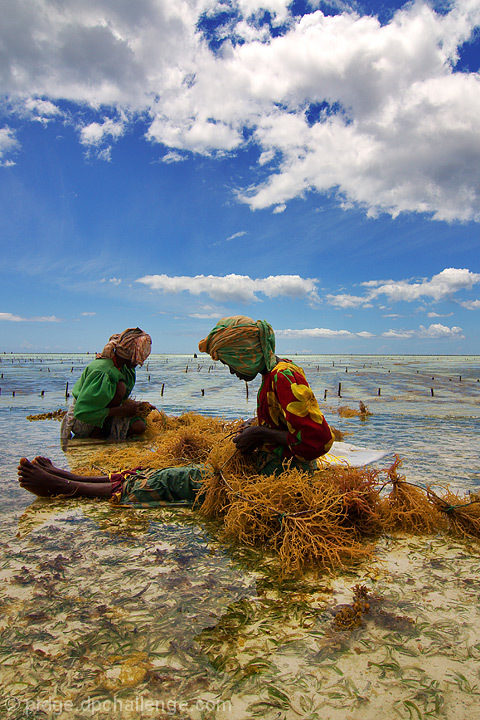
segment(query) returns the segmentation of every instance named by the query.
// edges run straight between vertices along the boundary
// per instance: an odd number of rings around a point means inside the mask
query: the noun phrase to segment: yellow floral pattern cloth
[[[283,359],[277,363],[273,369],[264,376],[257,398],[257,412],[259,424],[275,429],[288,431],[288,445],[284,446],[266,445],[263,449],[283,459],[295,458],[300,460],[311,461],[321,456],[330,450],[334,440],[333,434],[321,411],[314,394],[306,379],[304,371],[290,360]]]

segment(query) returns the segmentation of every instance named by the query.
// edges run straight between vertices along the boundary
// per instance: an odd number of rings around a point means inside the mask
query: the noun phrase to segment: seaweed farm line
[[[441,537],[384,537],[378,544],[374,561],[331,577],[319,574],[278,583],[275,566],[261,549],[222,545],[214,527],[185,508],[126,510],[93,500],[37,500],[17,486],[16,469],[20,456],[46,455],[59,465],[67,468],[69,455],[61,452],[58,420],[29,421],[26,416],[66,409],[74,383],[93,354],[8,354],[0,354],[0,462],[2,468],[0,590],[0,715],[2,719],[82,720],[89,717],[118,720],[176,717],[180,720],[283,720],[340,720],[415,719],[477,720],[480,715],[480,599],[478,587],[480,543]],[[290,355],[304,370],[325,416],[353,444],[388,451],[387,465],[396,453],[404,460],[401,471],[411,483],[446,485],[473,494],[480,489],[480,356],[404,356]],[[192,411],[229,419],[254,415],[259,379],[246,386],[210,357],[190,355],[152,355],[138,372],[134,395],[173,416]],[[363,588],[369,603],[359,627],[339,629],[334,616],[355,601],[354,588]],[[357,409],[361,401],[370,409],[369,417],[347,416],[341,408]],[[67,452],[92,453],[87,443]]]

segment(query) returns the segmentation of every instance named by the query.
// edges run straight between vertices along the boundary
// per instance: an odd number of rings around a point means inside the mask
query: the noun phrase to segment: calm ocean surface
[[[141,720],[176,717],[180,720],[298,720],[376,720],[380,718],[478,720],[480,704],[480,645],[479,544],[442,536],[381,538],[372,561],[331,578],[322,575],[281,585],[260,551],[225,548],[211,528],[185,509],[123,510],[102,502],[37,500],[18,486],[16,470],[20,456],[46,455],[64,468],[69,463],[59,444],[59,421],[28,421],[26,416],[66,408],[66,397],[93,354],[36,355],[4,354],[0,356],[0,463],[2,470],[0,528],[0,717],[12,720],[34,717],[44,720]],[[383,467],[399,454],[407,480],[421,484],[448,484],[456,490],[477,492],[480,487],[480,356],[392,356],[298,355],[292,358],[304,369],[328,422],[344,432],[349,443],[388,451]],[[255,411],[258,380],[246,386],[219,364],[193,355],[153,355],[138,373],[134,394],[171,415],[191,411],[228,418],[251,417]],[[361,627],[351,631],[337,631],[332,620],[338,607],[351,603],[354,584],[367,585],[371,608]],[[337,410],[343,406],[357,410],[360,401],[373,413],[365,420],[342,417]]]
[[[403,470],[411,481],[426,483],[447,483],[464,490],[472,490],[480,485],[480,356],[365,356],[299,355],[292,358],[303,368],[320,405],[330,423],[348,434],[346,440],[355,444],[384,449],[397,454],[403,459]],[[59,462],[64,460],[58,444],[58,421],[28,422],[25,416],[66,407],[65,392],[70,390],[86,364],[92,359],[91,355],[8,355],[0,356],[0,462],[9,480],[20,455],[49,454]],[[145,399],[170,415],[190,411],[229,418],[248,417],[254,415],[259,379],[249,384],[248,399],[245,384],[230,375],[226,368],[205,358],[188,355],[153,355],[137,374],[134,397]],[[367,405],[372,414],[367,421],[341,418],[336,411],[340,406],[356,408],[361,400]]]

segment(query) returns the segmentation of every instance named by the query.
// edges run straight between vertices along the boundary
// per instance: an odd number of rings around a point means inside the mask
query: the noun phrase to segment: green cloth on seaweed
[[[144,506],[153,507],[161,505],[167,502],[185,502],[190,503],[194,502],[205,478],[213,470],[203,465],[191,465],[182,467],[170,467],[162,469],[154,469],[138,470],[135,475],[128,476],[124,483],[119,503],[124,504],[131,504],[137,506]]]
[[[110,358],[100,358],[92,361],[84,370],[82,374],[75,384],[72,393],[75,399],[74,418],[101,428],[108,414],[108,406],[115,394],[117,384],[121,379],[125,382],[127,390],[125,398],[129,396],[135,384],[136,377],[135,370],[124,366],[120,371]]]
[[[142,469],[127,477],[123,485],[120,498],[115,498],[119,503],[143,507],[153,507],[162,505],[166,502],[183,502],[193,504],[198,496],[205,478],[214,471],[211,467],[200,464],[177,467],[169,467],[161,469]],[[262,452],[257,454],[257,473],[261,475],[271,475],[280,474],[285,468],[281,460],[269,453]],[[314,468],[311,463],[292,460],[289,467],[297,467],[306,471],[312,471]]]

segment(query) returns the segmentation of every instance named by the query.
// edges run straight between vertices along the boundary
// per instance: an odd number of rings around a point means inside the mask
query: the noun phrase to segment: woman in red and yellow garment
[[[288,359],[280,359],[275,353],[275,337],[272,327],[265,321],[256,321],[244,316],[234,316],[221,319],[205,339],[199,343],[200,351],[209,353],[212,359],[220,361],[228,366],[232,374],[247,382],[253,380],[258,373],[263,376],[257,399],[257,426],[247,421],[234,440],[237,447],[243,454],[251,454],[255,452],[259,469],[263,475],[281,471],[285,460],[303,469],[313,469],[317,458],[329,451],[334,441],[334,436],[319,407],[313,392],[307,381],[303,370]]]

